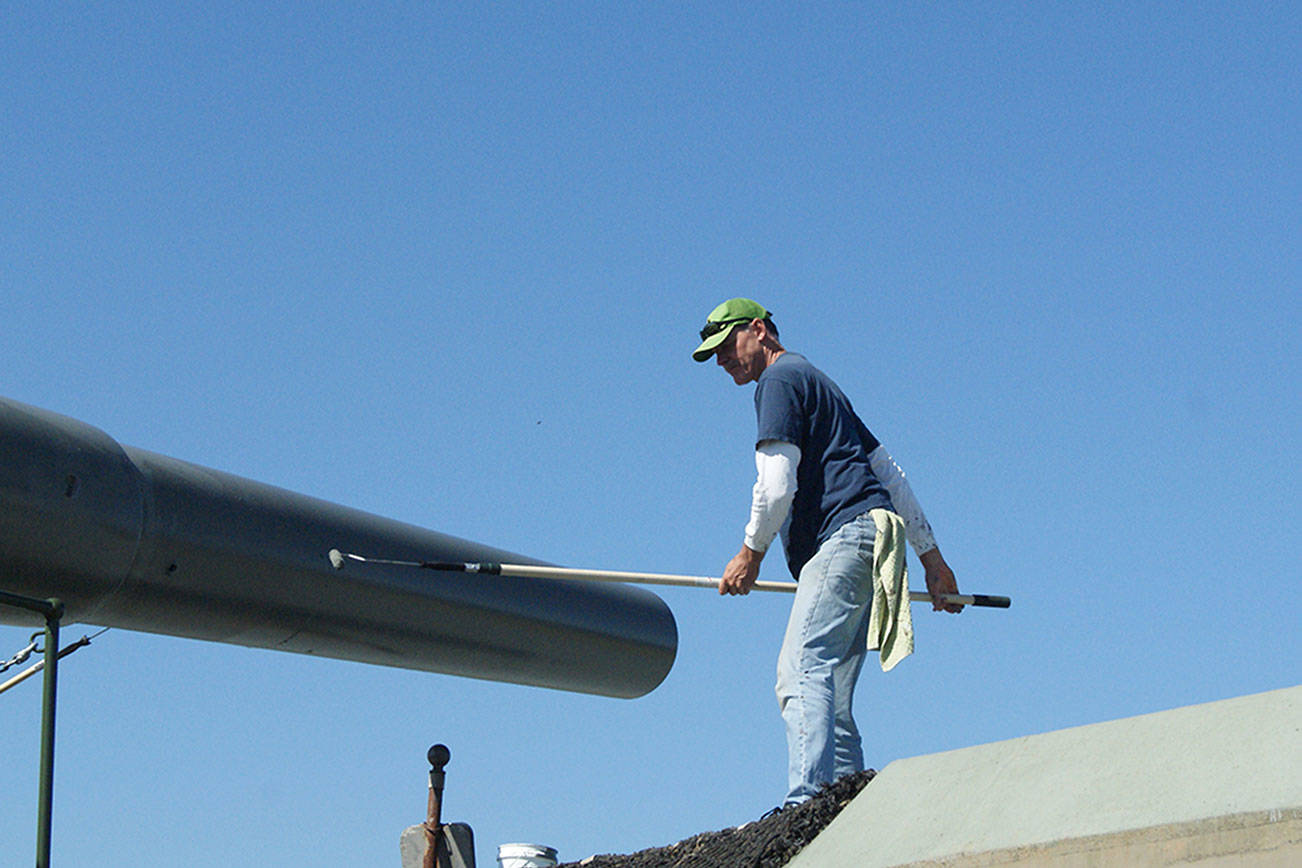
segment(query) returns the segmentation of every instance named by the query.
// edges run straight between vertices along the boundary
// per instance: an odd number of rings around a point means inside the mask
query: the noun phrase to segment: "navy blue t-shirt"
[[[889,494],[870,468],[868,456],[879,444],[835,383],[798,353],[785,352],[762,372],[756,384],[755,402],[758,425],[757,441],[772,439],[794,444],[802,451],[797,471],[797,489],[791,508],[789,525],[783,529],[783,544],[791,574],[795,577],[821,544],[847,522],[877,507],[893,509]]]

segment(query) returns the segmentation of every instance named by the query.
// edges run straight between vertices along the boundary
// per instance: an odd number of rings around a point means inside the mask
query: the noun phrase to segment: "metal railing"
[[[44,665],[42,713],[36,868],[49,868],[50,862],[55,719],[59,649],[59,625],[64,612],[64,603],[57,598],[38,599],[0,591],[0,604],[22,608],[42,615],[45,619],[44,644]]]

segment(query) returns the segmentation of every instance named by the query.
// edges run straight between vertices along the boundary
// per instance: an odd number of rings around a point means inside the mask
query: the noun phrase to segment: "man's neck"
[[[772,364],[781,356],[786,352],[784,348],[779,345],[772,347],[766,346],[762,347],[765,363],[765,369]]]

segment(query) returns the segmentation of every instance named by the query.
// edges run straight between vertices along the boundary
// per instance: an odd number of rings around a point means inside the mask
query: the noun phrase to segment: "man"
[[[904,535],[921,558],[934,609],[958,613],[963,606],[945,603],[941,595],[957,593],[956,579],[936,546],[931,529],[902,472],[860,419],[835,383],[800,355],[784,350],[769,311],[751,299],[733,298],[711,311],[692,358],[701,363],[713,356],[738,386],[756,382],[755,402],[758,425],[756,452],[757,475],[743,546],[726,567],[718,589],[721,594],[748,594],[757,579],[761,561],[780,529],[789,568],[798,585],[778,662],[777,694],[786,728],[789,751],[789,789],[785,806],[807,801],[826,783],[864,768],[861,741],[852,716],[852,694],[869,645],[869,625],[875,590],[882,604],[881,564],[897,563],[896,582],[903,583]],[[909,607],[906,586],[902,606]]]

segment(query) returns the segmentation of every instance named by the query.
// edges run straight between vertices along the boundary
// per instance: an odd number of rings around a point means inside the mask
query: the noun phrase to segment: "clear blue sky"
[[[1012,595],[1015,608],[945,617],[917,610],[917,654],[888,675],[866,670],[856,698],[869,764],[1302,683],[1297,587],[1302,277],[1302,13],[1295,4],[845,3],[212,4],[95,2],[10,5],[0,32],[0,394],[96,424],[121,442],[569,566],[716,574],[739,546],[753,476],[751,391],[688,357],[703,317],[722,298],[749,294],[774,310],[784,341],[833,376],[908,473],[964,590]],[[398,865],[398,834],[424,816],[428,745],[451,745],[444,818],[472,824],[484,866],[503,842],[542,841],[569,859],[658,845],[758,817],[784,793],[785,745],[771,684],[788,598],[663,589],[681,631],[678,658],[664,685],[642,700],[615,700],[111,630],[61,666],[54,857],[60,866]],[[40,690],[36,679],[1,696],[0,864],[32,864]],[[1,627],[0,659],[25,645],[28,630]],[[787,578],[774,557],[763,576]]]

